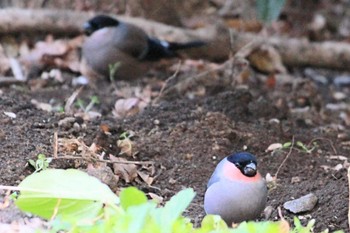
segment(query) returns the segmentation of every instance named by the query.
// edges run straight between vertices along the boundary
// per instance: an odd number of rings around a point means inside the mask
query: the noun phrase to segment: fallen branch
[[[68,156],[62,155],[64,156],[59,156],[56,158],[52,158],[53,160],[62,159],[67,159],[80,160],[85,160],[93,162],[100,162],[112,164],[118,163],[119,164],[130,164],[141,165],[145,165],[154,164],[154,162],[150,161],[115,161],[100,159],[90,158],[75,156]]]
[[[18,85],[23,84],[23,85],[27,83],[25,81],[16,79],[12,77],[0,77],[0,87],[14,85],[14,84]]]
[[[193,40],[200,40],[208,42],[207,46],[200,48],[193,49],[188,52],[192,57],[201,58],[218,61],[226,60],[230,54],[231,43],[233,44],[232,51],[236,52],[245,45],[254,40],[259,40],[272,45],[278,50],[282,58],[284,65],[292,67],[300,67],[307,66],[333,69],[350,70],[350,47],[349,43],[335,42],[312,43],[306,40],[284,38],[280,37],[271,37],[267,38],[256,34],[233,31],[230,34],[228,28],[219,23],[216,25],[196,30],[191,30],[179,28],[139,18],[134,18],[122,16],[116,16],[122,20],[134,24],[142,28],[149,34],[156,37],[173,41],[183,42]],[[81,24],[94,15],[90,13],[65,10],[33,9],[20,9],[9,8],[0,10],[0,34],[44,32],[47,33],[68,35],[81,33]]]

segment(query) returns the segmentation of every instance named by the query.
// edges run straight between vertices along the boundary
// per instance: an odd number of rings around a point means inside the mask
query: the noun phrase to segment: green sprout
[[[112,83],[113,83],[116,71],[117,71],[120,66],[120,62],[117,62],[113,64],[109,64],[109,78]]]
[[[90,97],[90,101],[85,107],[85,103],[82,99],[78,99],[76,102],[76,105],[85,112],[85,113],[90,111],[93,107],[95,105],[100,103],[98,96],[95,95]]]
[[[292,229],[291,233],[306,233],[313,232],[313,229],[315,224],[315,220],[313,219],[312,219],[308,222],[306,227],[302,226],[301,222],[300,221],[297,217],[294,217],[294,226],[295,226],[293,230]]]
[[[298,148],[300,150],[309,154],[314,150],[317,148],[318,144],[315,142],[312,143],[312,147],[309,146],[300,141],[298,141],[297,140],[296,145]],[[292,146],[292,142],[287,142],[282,145],[282,149],[288,149]]]
[[[28,161],[30,165],[34,167],[35,169],[34,173],[36,173],[42,170],[44,170],[48,168],[50,163],[52,160],[52,158],[45,158],[47,157],[43,154],[38,154],[38,159],[35,161],[31,159]]]
[[[133,135],[134,134],[129,134],[131,133],[124,131],[126,132],[121,133],[119,137],[119,139],[123,140],[131,138]]]

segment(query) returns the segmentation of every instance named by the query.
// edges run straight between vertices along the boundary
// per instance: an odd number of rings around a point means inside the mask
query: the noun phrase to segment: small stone
[[[300,183],[301,179],[299,176],[296,176],[291,178],[291,182],[292,184],[296,183]]]
[[[73,125],[75,121],[75,117],[65,117],[67,118],[62,119],[58,122],[58,126],[65,128],[69,128]]]
[[[175,184],[176,182],[176,180],[172,178],[169,179],[169,184]]]
[[[295,214],[296,214],[312,210],[315,206],[317,203],[318,199],[316,195],[312,193],[311,193],[297,199],[285,202],[283,206],[285,209]]]

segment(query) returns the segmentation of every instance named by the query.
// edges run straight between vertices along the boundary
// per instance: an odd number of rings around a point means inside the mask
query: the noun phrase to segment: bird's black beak
[[[83,24],[83,30],[86,35],[89,36],[94,32],[94,30],[92,26],[89,22],[87,22]]]
[[[255,163],[252,162],[250,163],[245,166],[243,171],[245,176],[251,177],[255,176],[257,172],[257,167]]]

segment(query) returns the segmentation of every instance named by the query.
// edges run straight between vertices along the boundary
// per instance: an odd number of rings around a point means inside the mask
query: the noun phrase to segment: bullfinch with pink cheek
[[[217,166],[208,183],[204,199],[204,208],[207,214],[211,214],[220,215],[225,222],[229,225],[233,223],[239,223],[248,220],[253,220],[259,217],[266,205],[267,197],[267,188],[265,180],[262,177],[257,170],[257,161],[254,155],[246,152],[239,152],[225,157]]]
[[[102,77],[110,78],[110,65],[116,65],[116,70],[113,79],[133,79],[145,74],[149,67],[151,61],[156,61],[165,58],[175,57],[178,50],[202,46],[206,43],[199,41],[195,41],[184,43],[169,42],[150,37],[140,28],[136,26],[116,19],[106,15],[97,15],[84,24],[84,33],[88,36],[84,42],[82,48],[82,58],[81,73],[89,78]]]

